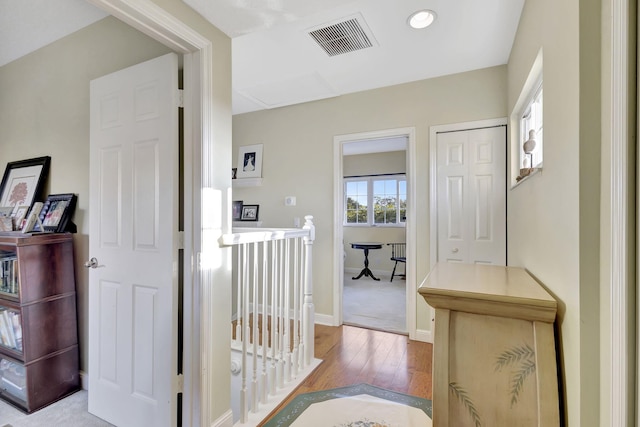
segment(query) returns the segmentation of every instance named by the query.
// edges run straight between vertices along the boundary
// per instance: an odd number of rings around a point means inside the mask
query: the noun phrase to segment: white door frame
[[[368,139],[375,139],[402,136],[407,136],[406,165],[407,189],[407,218],[405,232],[407,245],[406,282],[407,286],[406,299],[406,326],[410,339],[416,339],[416,301],[417,295],[416,272],[416,212],[415,208],[416,192],[415,164],[416,148],[416,133],[414,127],[400,128],[334,136],[334,259],[333,326],[341,325],[343,321],[342,317],[344,265],[343,226],[342,228],[344,207],[343,188],[343,147],[345,143]]]
[[[613,426],[637,425],[638,415],[634,415],[636,405],[640,404],[640,395],[636,370],[640,368],[638,364],[637,348],[633,348],[634,341],[630,338],[633,334],[637,338],[640,327],[635,320],[640,294],[637,289],[636,266],[640,264],[640,258],[634,258],[631,254],[638,235],[632,237],[631,231],[638,219],[629,214],[630,208],[636,203],[631,182],[634,173],[629,164],[631,146],[636,143],[636,138],[630,134],[630,103],[636,102],[634,75],[630,74],[629,62],[636,59],[629,56],[638,54],[636,48],[630,54],[629,45],[630,36],[637,39],[637,33],[631,33],[629,24],[630,10],[630,0],[611,0],[610,10],[603,9],[608,19],[608,25],[602,26],[609,29],[609,57],[602,55],[610,61],[602,70],[608,69],[610,73],[608,84],[603,90],[610,96],[610,105],[606,105],[607,100],[603,97],[603,124],[603,141],[610,141],[603,145],[602,179],[604,188],[608,189],[609,199],[601,202],[601,236],[607,236],[601,244],[601,278],[602,282],[601,295],[605,297],[600,311],[609,314],[601,321],[603,334],[600,345],[601,351],[600,377],[603,382],[602,387],[600,412],[608,416],[605,424]],[[635,378],[634,385],[629,381],[630,377]],[[630,87],[634,87],[634,94],[630,94]],[[609,129],[606,120],[611,120]],[[606,395],[609,384],[610,393]]]
[[[507,126],[507,118],[499,118],[497,119],[492,119],[433,126],[430,127],[429,145],[430,169],[429,175],[430,179],[429,203],[430,209],[430,266],[429,271],[433,268],[437,261],[437,249],[438,245],[437,236],[438,236],[437,219],[438,208],[437,201],[437,133],[456,131],[460,131],[500,126]],[[506,193],[507,188],[503,189]],[[505,168],[506,166],[506,158],[505,160]]]
[[[207,164],[202,153],[211,153],[214,147],[213,94],[212,46],[211,41],[201,35],[150,0],[85,0],[184,56],[184,102],[185,106],[184,129],[184,171],[191,171],[191,175],[185,175],[184,202],[184,257],[185,261],[184,276],[184,360],[183,425],[212,425],[210,407],[214,390],[212,385],[210,365],[216,360],[214,350],[215,336],[207,317],[211,311],[212,297],[209,290],[213,288],[212,275],[202,273],[198,260],[205,245],[210,245],[203,230],[203,218],[211,217],[220,218],[226,223],[228,219],[223,206],[225,198],[221,197],[221,202],[216,205],[202,204],[202,189],[214,187],[211,171],[213,165]],[[232,424],[230,408],[223,421],[217,420],[216,425]],[[204,377],[201,372],[207,372],[210,376]],[[214,245],[216,236],[211,236]]]

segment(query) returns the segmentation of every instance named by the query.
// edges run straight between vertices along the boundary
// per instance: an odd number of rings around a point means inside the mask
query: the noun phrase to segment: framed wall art
[[[238,179],[245,178],[258,178],[262,177],[262,168],[263,148],[263,144],[257,144],[255,145],[243,146],[239,147],[238,160],[238,166],[236,175]]]
[[[44,186],[48,174],[51,158],[48,156],[19,161],[9,162],[6,167],[0,186],[0,206],[5,207],[12,207],[16,209],[20,206],[27,206],[31,207],[35,201],[41,200]]]
[[[243,205],[242,208],[241,216],[240,220],[243,221],[258,221],[259,205]]]

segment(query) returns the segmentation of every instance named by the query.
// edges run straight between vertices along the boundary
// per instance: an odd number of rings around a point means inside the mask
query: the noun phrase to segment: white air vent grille
[[[333,56],[364,49],[373,46],[371,41],[356,18],[348,19],[348,20],[310,31],[309,34],[323,49],[329,56]]]

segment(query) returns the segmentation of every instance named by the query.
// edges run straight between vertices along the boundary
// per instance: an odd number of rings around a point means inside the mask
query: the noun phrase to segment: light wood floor
[[[334,327],[315,325],[315,357],[324,361],[283,403],[280,407],[275,409],[270,416],[277,412],[299,394],[363,383],[427,399],[432,399],[432,344],[409,340],[408,336],[348,326]],[[268,416],[263,422],[268,421]]]

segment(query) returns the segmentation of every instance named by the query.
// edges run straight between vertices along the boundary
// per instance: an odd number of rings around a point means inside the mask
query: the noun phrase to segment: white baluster
[[[242,342],[242,353],[241,357],[242,363],[242,381],[240,406],[242,414],[241,418],[242,422],[246,422],[248,418],[248,407],[247,384],[247,345],[249,337],[250,336],[248,323],[249,315],[248,310],[249,306],[248,289],[248,268],[247,255],[248,245],[242,245],[243,259],[245,260],[243,269],[244,273],[242,279],[242,316],[245,326],[242,330],[241,338]]]
[[[300,286],[299,273],[298,275],[299,264],[300,238],[294,238],[294,247],[293,252],[294,258],[292,274],[293,274],[293,349],[291,358],[292,368],[291,366],[292,374],[294,378],[298,376],[299,364],[299,358],[298,354],[299,350],[299,309],[300,305],[299,302]]]
[[[305,354],[304,363],[305,367],[310,365],[314,355],[314,316],[313,293],[312,268],[312,246],[315,239],[315,227],[312,222],[313,216],[305,216],[305,224],[302,228],[309,230],[309,236],[304,238],[306,250],[305,253],[305,264],[303,320],[303,340],[305,343]]]
[[[242,314],[241,299],[241,284],[242,272],[243,272],[241,260],[242,257],[241,246],[237,246],[235,250],[237,255],[236,284],[236,301],[237,305],[236,312],[236,322],[235,339],[236,343],[240,344],[241,340],[242,330],[242,323],[241,319]]]
[[[259,259],[258,255],[259,243],[253,243],[253,279],[252,283],[253,299],[252,322],[253,326],[253,336],[252,355],[253,367],[252,390],[252,410],[255,414],[258,410],[259,393],[258,374],[258,348],[259,326],[259,320],[258,315],[259,311],[258,306],[258,288],[259,272],[258,263]]]
[[[268,291],[269,287],[268,260],[269,254],[269,243],[264,241],[263,248],[263,263],[262,280],[263,284],[262,293],[262,367],[261,390],[261,402],[266,405],[268,390],[268,373],[267,369],[268,361],[268,341],[269,321],[268,317],[269,295]]]
[[[277,297],[278,293],[277,290],[278,264],[277,259],[278,249],[278,245],[277,241],[272,241],[272,282],[271,287],[272,291],[271,304],[271,341],[270,345],[271,361],[270,388],[270,394],[273,395],[276,393],[277,377],[277,364],[276,360],[277,344]]]

